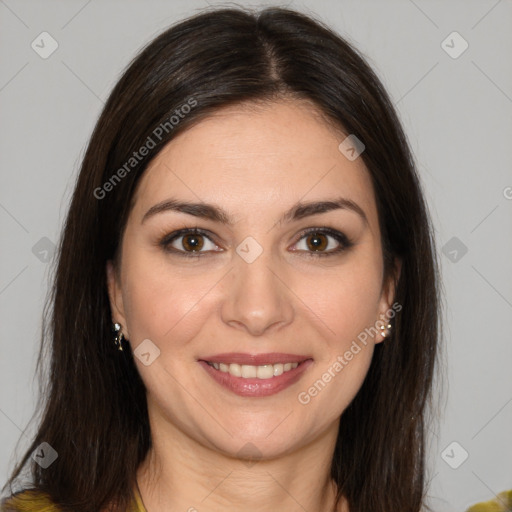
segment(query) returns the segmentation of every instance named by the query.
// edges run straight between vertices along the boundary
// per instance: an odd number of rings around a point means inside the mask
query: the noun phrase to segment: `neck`
[[[141,497],[147,512],[167,512],[171,510],[180,510],[190,512],[237,511],[254,512],[264,510],[284,510],[291,512],[347,512],[348,508],[343,500],[335,510],[336,485],[330,477],[331,460],[337,433],[337,424],[313,443],[288,454],[271,459],[243,460],[222,453],[218,450],[206,447],[167,424],[172,431],[160,436],[153,436],[153,444],[145,460],[138,470],[137,479]]]

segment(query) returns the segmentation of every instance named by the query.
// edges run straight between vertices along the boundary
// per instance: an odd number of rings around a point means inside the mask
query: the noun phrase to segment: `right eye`
[[[195,228],[193,229],[187,228],[176,231],[165,236],[158,244],[163,247],[165,251],[181,256],[188,257],[201,257],[203,253],[214,252],[219,252],[214,249],[219,247],[212,241],[205,231]],[[207,247],[209,243],[211,247]]]

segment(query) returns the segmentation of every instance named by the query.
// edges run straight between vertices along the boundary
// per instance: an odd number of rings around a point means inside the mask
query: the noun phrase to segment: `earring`
[[[116,323],[113,324],[113,329],[115,333],[114,338],[114,344],[118,349],[119,351],[123,351],[122,343],[124,338],[124,336],[122,333],[120,324],[116,322]]]
[[[390,333],[389,334],[389,329],[391,329],[391,324],[387,324],[387,326],[382,325],[380,326],[381,332],[382,337],[386,338]]]

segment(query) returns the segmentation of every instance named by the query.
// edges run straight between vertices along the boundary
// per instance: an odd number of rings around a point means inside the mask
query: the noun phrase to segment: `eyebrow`
[[[141,224],[151,217],[162,212],[175,211],[216,222],[230,226],[235,224],[234,220],[229,214],[219,207],[215,205],[202,202],[191,202],[181,201],[170,198],[151,207],[144,215],[142,219]],[[353,211],[360,216],[366,225],[368,225],[368,219],[363,209],[355,202],[346,198],[340,197],[335,199],[322,201],[308,202],[299,202],[284,213],[278,223],[297,221],[306,217],[340,209]]]

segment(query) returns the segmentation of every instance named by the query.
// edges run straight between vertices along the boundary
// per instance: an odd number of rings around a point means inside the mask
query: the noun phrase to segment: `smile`
[[[297,382],[313,363],[313,359],[309,356],[273,353],[254,355],[237,353],[209,355],[205,358],[197,361],[220,388],[243,397],[263,397],[277,394]]]
[[[267,379],[271,379],[298,367],[299,362],[287,363],[283,364],[281,363],[261,365],[262,366],[246,365],[242,365],[234,363],[228,364],[224,363],[206,362],[220,372],[228,373],[235,377],[240,377],[246,379],[250,378]]]

